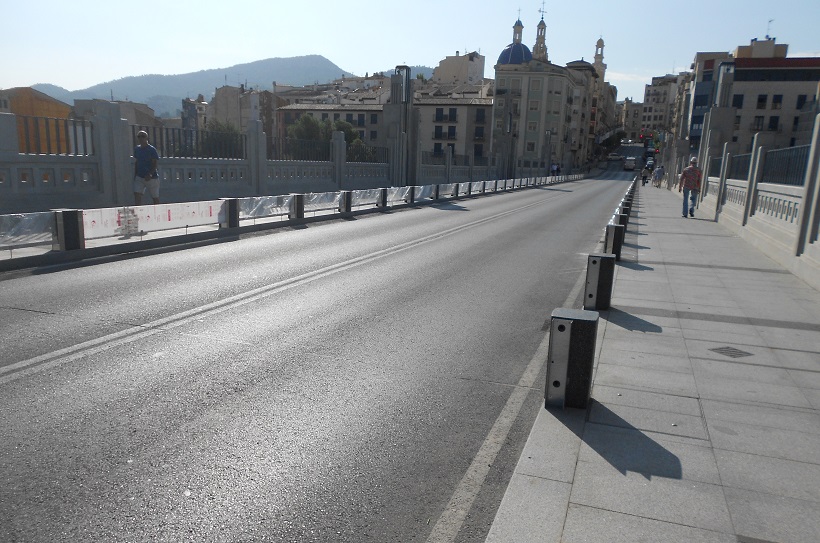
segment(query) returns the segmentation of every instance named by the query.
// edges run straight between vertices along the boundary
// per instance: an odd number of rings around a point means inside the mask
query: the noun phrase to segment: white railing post
[[[746,226],[750,216],[753,215],[755,200],[755,194],[759,180],[762,175],[763,165],[765,153],[767,148],[759,143],[760,137],[760,133],[756,133],[753,139],[753,150],[750,158],[749,173],[747,177],[747,190],[741,226]]]
[[[805,251],[807,243],[812,243],[818,239],[818,230],[820,223],[820,113],[815,118],[810,149],[804,182],[802,198],[797,222],[798,230],[794,250],[795,256],[799,256]]]

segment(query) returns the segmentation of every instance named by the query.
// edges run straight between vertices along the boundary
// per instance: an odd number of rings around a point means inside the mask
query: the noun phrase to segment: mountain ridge
[[[215,68],[174,75],[150,74],[130,76],[97,84],[85,89],[70,91],[57,85],[46,83],[35,84],[32,88],[61,101],[72,104],[74,99],[103,99],[125,100],[147,104],[160,117],[173,117],[179,115],[182,99],[195,98],[201,93],[208,102],[216,88],[226,85],[244,85],[248,88],[271,89],[274,83],[286,85],[301,86],[317,83],[327,83],[336,79],[355,75],[341,68],[321,55],[305,55],[294,57],[275,57],[236,65],[224,68]],[[433,69],[419,66],[413,72],[431,74]]]

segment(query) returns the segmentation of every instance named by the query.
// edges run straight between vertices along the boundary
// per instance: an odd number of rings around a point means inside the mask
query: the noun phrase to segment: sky
[[[49,83],[74,91],[128,76],[151,74],[180,74],[273,58],[319,54],[354,75],[390,70],[399,65],[435,67],[446,56],[475,51],[485,56],[485,77],[494,78],[494,66],[501,52],[512,40],[514,23],[519,17],[524,25],[523,42],[532,50],[543,8],[549,61],[559,65],[581,59],[593,61],[597,39],[603,38],[606,80],[618,88],[618,101],[628,97],[642,102],[644,87],[654,77],[688,70],[697,51],[730,51],[768,35],[789,46],[789,57],[820,56],[819,9],[817,0],[695,0],[617,1],[495,0],[418,0],[400,3],[368,1],[349,2],[329,1],[218,0],[143,2],[84,0],[41,0],[34,2],[2,0],[4,27],[0,37],[0,89]],[[228,84],[242,83],[242,74],[225,73]],[[407,6],[402,10],[386,8],[397,5]]]

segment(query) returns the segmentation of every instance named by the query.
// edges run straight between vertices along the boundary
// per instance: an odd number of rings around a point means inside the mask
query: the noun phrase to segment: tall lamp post
[[[401,98],[402,108],[402,116],[400,128],[400,136],[401,140],[400,147],[400,171],[401,173],[400,186],[407,186],[409,179],[409,116],[410,104],[412,100],[410,85],[411,81],[411,70],[409,66],[405,65],[398,65],[395,69],[395,74],[398,75],[404,74],[404,79]]]
[[[545,146],[546,156],[545,160],[546,168],[546,176],[549,177],[551,170],[552,161],[551,156],[551,130],[546,130],[545,135]]]

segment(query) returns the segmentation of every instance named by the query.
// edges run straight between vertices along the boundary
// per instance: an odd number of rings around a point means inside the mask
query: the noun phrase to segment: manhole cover
[[[727,347],[722,347],[710,349],[708,350],[733,358],[739,358],[749,356],[753,356],[753,354],[733,347],[725,346]]]

